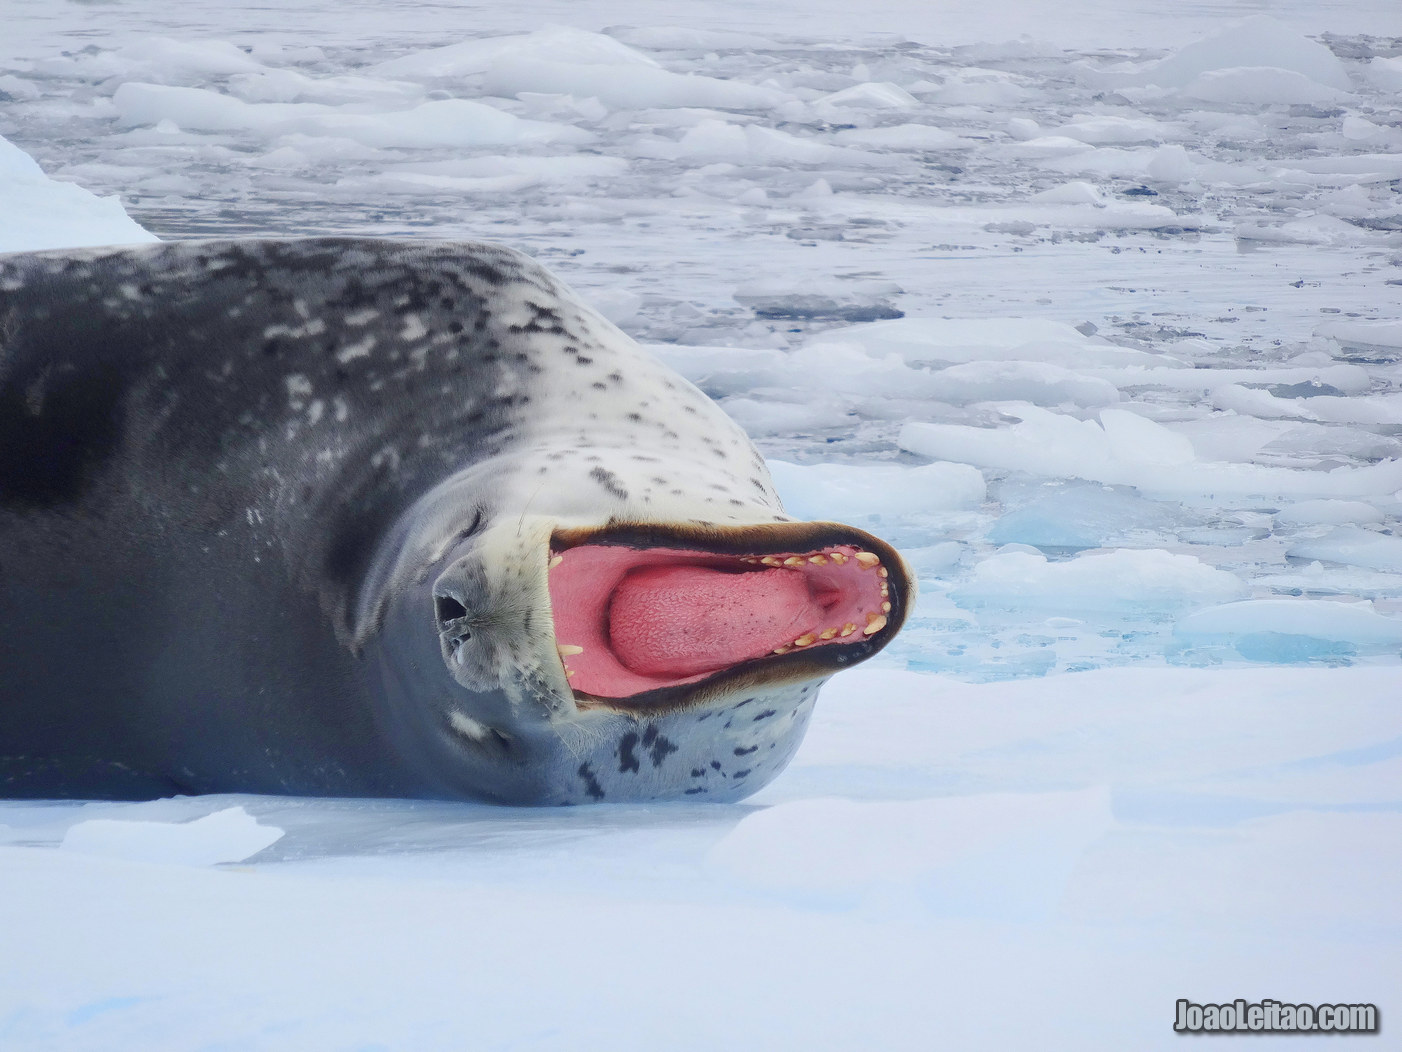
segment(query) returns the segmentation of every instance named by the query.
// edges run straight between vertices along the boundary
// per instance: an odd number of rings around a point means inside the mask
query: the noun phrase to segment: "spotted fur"
[[[631,521],[748,524],[787,521],[761,459],[742,432],[697,389],[659,364],[525,255],[483,244],[313,239],[190,243],[0,256],[0,684],[0,794],[128,797],[222,791],[470,797],[545,803],[744,796],[774,776],[794,752],[810,713],[817,684],[785,682],[683,711],[644,716],[578,707],[562,684],[539,551],[555,529]]]

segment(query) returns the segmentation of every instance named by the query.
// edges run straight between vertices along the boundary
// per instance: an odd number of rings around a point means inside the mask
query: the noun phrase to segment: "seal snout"
[[[899,628],[908,578],[898,555],[872,537],[844,528],[847,536],[811,549],[744,553],[719,552],[694,545],[640,547],[599,536],[571,546],[557,535],[550,557],[549,588],[557,645],[568,680],[578,698],[637,701],[658,691],[673,692],[737,671],[752,671],[772,664],[774,677],[802,671],[798,679],[821,675],[875,653]],[[762,531],[781,541],[795,527],[777,524]],[[885,557],[868,550],[879,545]]]

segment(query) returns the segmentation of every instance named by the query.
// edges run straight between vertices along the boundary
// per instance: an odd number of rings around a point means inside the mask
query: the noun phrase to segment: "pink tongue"
[[[684,676],[716,670],[738,662],[766,655],[814,626],[801,623],[816,608],[802,573],[780,570],[729,573],[698,566],[667,566],[641,569],[629,573],[614,590],[609,610],[610,643],[619,662],[638,674],[654,676]]]

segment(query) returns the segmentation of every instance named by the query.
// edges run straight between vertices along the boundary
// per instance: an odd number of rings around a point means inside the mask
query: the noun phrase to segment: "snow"
[[[59,846],[65,850],[94,855],[162,864],[200,866],[243,861],[273,844],[284,835],[284,830],[259,824],[243,807],[235,806],[183,823],[110,819],[93,819],[77,822],[66,831]]]
[[[116,197],[100,197],[78,186],[49,178],[32,158],[0,136],[0,184],[5,188],[0,200],[0,252],[29,251],[47,248],[147,242],[158,239],[131,220]]]
[[[1399,981],[1402,677],[1402,207],[1402,70],[1393,0],[1101,4],[741,4],[704,0],[675,11],[637,0],[478,6],[468,21],[444,5],[55,4],[11,0],[0,52],[0,251],[208,236],[343,234],[483,238],[529,250],[737,419],[757,440],[794,515],[853,522],[901,545],[921,588],[908,628],[880,658],[825,685],[808,737],[788,772],[746,803],[531,811],[449,803],[220,797],[143,802],[0,802],[0,1044],[7,1048],[710,1048],[721,1042],[764,1048],[1174,1048],[1172,1002],[1259,998],[1392,1004]],[[1260,1036],[1263,1050],[1319,1042]]]

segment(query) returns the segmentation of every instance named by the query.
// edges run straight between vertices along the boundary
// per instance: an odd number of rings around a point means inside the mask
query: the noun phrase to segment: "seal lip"
[[[863,530],[834,522],[774,522],[739,525],[613,521],[602,526],[558,528],[552,533],[546,560],[584,545],[652,551],[664,549],[742,559],[821,552],[837,548],[855,549],[875,556],[883,569],[889,610],[885,612],[885,624],[868,636],[857,632],[852,639],[745,660],[693,681],[617,697],[603,696],[569,688],[578,710],[604,709],[634,715],[653,715],[704,706],[709,700],[749,689],[821,679],[875,655],[896,636],[908,616],[915,589],[914,578],[897,550]],[[562,657],[561,676],[568,675]]]

